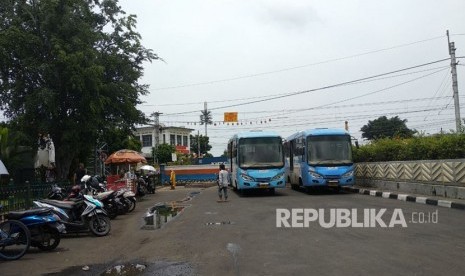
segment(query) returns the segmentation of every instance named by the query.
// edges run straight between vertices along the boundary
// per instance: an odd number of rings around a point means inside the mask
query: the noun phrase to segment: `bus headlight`
[[[246,174],[242,173],[241,176],[245,181],[255,181],[255,179],[251,177]]]
[[[284,172],[280,172],[282,173],[279,173],[270,180],[273,181],[279,180],[284,176]]]
[[[351,177],[354,175],[354,171],[352,170],[342,175],[342,178],[346,178]]]
[[[309,172],[310,176],[314,179],[321,179],[324,177],[319,174],[311,171],[310,171]]]

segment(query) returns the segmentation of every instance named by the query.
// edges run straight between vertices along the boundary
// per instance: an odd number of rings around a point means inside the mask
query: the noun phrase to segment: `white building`
[[[164,143],[172,145],[176,147],[176,151],[184,153],[190,153],[190,134],[195,129],[184,128],[186,127],[180,127],[166,126],[161,123],[160,127],[158,144],[164,144]],[[147,158],[152,158],[152,148],[155,147],[156,142],[155,135],[156,137],[155,126],[144,126],[142,127],[138,127],[134,133],[135,137],[142,143],[142,154]]]

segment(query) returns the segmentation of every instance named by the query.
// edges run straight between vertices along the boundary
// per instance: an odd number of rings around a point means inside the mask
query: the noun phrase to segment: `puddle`
[[[144,219],[144,225],[140,228],[150,230],[159,229],[161,228],[170,221],[177,217],[179,214],[186,206],[181,206],[173,202],[172,204],[158,204],[153,207],[149,208],[146,214],[143,219]]]
[[[104,272],[99,275],[105,276],[103,275],[108,276],[129,275],[140,275],[144,272],[147,267],[146,265],[138,264],[131,264],[127,265],[118,265],[108,269]]]
[[[189,204],[184,203],[191,200],[202,192],[199,191],[195,191],[189,193],[186,197],[181,200],[169,202],[170,203],[159,203],[152,207],[148,209],[143,219],[143,224],[140,229],[145,229],[152,230],[161,228],[170,221],[177,217],[181,213],[184,208],[192,206]]]
[[[119,264],[115,263],[111,264],[107,263],[99,264],[95,264],[83,267],[79,266],[73,266],[59,272],[44,274],[51,276],[59,275],[92,276],[98,275],[105,276],[148,276],[181,275],[190,276],[197,275],[194,268],[190,263],[186,262],[154,261],[156,262],[140,262],[140,260],[133,260],[132,263]]]

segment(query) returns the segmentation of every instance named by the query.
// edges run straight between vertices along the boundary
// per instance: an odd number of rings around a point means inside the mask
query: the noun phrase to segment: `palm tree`
[[[209,111],[205,109],[201,111],[200,119],[200,123],[201,125],[205,124],[205,136],[207,136],[207,125],[211,124],[213,123],[212,118],[211,111]]]

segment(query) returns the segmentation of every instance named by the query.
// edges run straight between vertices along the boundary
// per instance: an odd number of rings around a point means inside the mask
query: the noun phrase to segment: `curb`
[[[448,208],[452,208],[461,210],[465,210],[465,203],[461,203],[452,201],[435,199],[419,196],[415,196],[404,194],[400,194],[392,192],[385,192],[374,190],[365,189],[350,187],[341,187],[344,191],[352,193],[356,193],[378,197],[393,199],[404,201],[417,203],[444,207]]]

